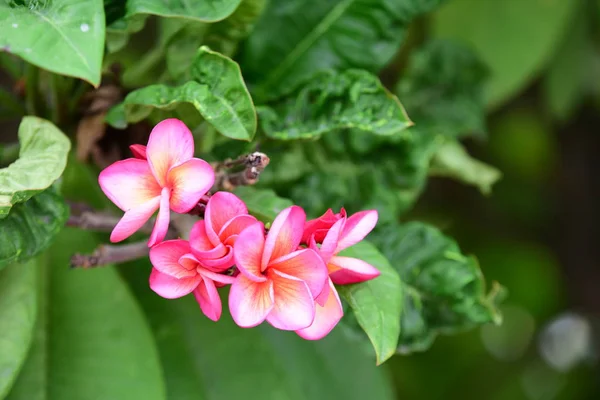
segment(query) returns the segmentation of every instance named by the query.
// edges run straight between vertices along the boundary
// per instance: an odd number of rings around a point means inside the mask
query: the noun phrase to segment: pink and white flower
[[[235,322],[242,327],[252,327],[262,323],[265,319],[274,327],[285,330],[296,330],[306,328],[312,324],[315,316],[315,297],[322,291],[327,279],[327,270],[322,259],[314,249],[298,249],[302,236],[305,219],[305,212],[299,206],[292,206],[282,211],[275,219],[266,237],[263,224],[259,222],[252,225],[240,233],[234,245],[234,258],[240,273],[231,287],[229,298],[230,311]]]
[[[201,266],[189,244],[186,240],[170,240],[159,243],[150,249],[150,260],[153,266],[149,280],[150,288],[162,297],[170,299],[177,298],[193,293],[203,312],[211,320],[216,321],[220,318],[222,311],[221,301],[216,288],[218,284],[231,284],[235,279],[234,277],[216,273]]]
[[[109,199],[126,213],[112,231],[110,239],[112,243],[124,240],[142,227],[158,209],[158,216],[148,243],[149,247],[163,240],[169,227],[170,210],[179,213],[185,213],[193,208],[214,183],[214,171],[206,161],[193,157],[194,149],[193,137],[189,129],[178,119],[168,119],[157,124],[151,132],[147,147],[139,145],[132,148],[135,157],[116,162],[100,172],[99,181],[100,186]]]
[[[257,222],[256,218],[248,214],[248,210],[244,202],[232,193],[226,192],[217,192],[208,200],[203,219],[195,223],[190,233],[190,244],[196,257],[203,266],[216,272],[224,271],[234,265],[233,246],[240,233],[249,226]]]
[[[345,209],[342,207],[339,213],[333,213],[332,209],[330,208],[321,216],[315,219],[307,221],[304,228],[302,239],[302,243],[309,244],[312,237],[318,244],[322,243],[330,228],[339,220],[347,216]]]

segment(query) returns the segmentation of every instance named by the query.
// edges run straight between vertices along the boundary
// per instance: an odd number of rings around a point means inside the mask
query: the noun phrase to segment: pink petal
[[[234,246],[234,255],[235,263],[240,272],[249,279],[258,282],[266,281],[266,277],[262,274],[261,265],[261,259],[263,252],[264,244],[265,240],[264,235],[264,226],[261,222],[257,222],[244,230],[239,236]]]
[[[229,248],[232,246],[225,246],[219,243],[219,245],[210,250],[206,251],[200,251],[193,248],[192,249],[193,254],[202,262],[213,260],[220,260],[226,257],[231,256],[231,251]]]
[[[236,324],[242,327],[253,327],[262,323],[273,308],[274,302],[273,283],[269,280],[262,282],[255,282],[247,278],[243,275],[238,275],[230,290],[229,297],[229,304],[231,315]]]
[[[220,240],[218,239],[213,243],[210,239],[207,233],[205,220],[198,220],[193,226],[190,232],[190,244],[194,252],[198,252],[198,257],[207,258],[219,258],[226,254],[226,249],[221,244]],[[214,250],[219,246],[221,246],[218,251]]]
[[[315,316],[315,304],[309,288],[305,282],[296,278],[282,273],[276,270],[269,269],[269,278],[273,281],[274,301],[274,307],[266,318],[268,322],[276,328],[284,330],[296,330],[306,328],[312,324]]]
[[[347,219],[339,239],[336,253],[357,243],[364,239],[376,225],[378,218],[378,214],[376,210],[368,210],[360,212],[354,214]]]
[[[170,275],[175,278],[182,278],[195,276],[197,273],[194,266],[193,268],[187,268],[179,262],[184,256],[190,252],[190,248],[187,241],[178,239],[179,240],[171,240],[162,242],[151,248],[149,254],[150,261],[155,269],[164,274]]]
[[[101,172],[98,179],[100,187],[109,199],[122,210],[126,211],[139,206],[160,195],[161,188],[151,173],[147,161],[131,158],[113,163]]]
[[[322,306],[324,306],[326,302],[329,297],[330,289],[330,285],[326,283],[323,288],[321,292],[315,299],[316,304]],[[330,282],[330,278],[328,278],[327,281]]]
[[[335,256],[332,257],[327,266],[328,267],[331,280],[336,284],[341,285],[361,282],[373,279],[380,275],[380,271],[371,265],[362,260],[349,257]]]
[[[178,279],[166,274],[161,273],[157,269],[153,268],[149,280],[150,288],[162,297],[170,299],[182,297],[192,292],[198,285],[202,279],[200,275]]]
[[[302,243],[309,244],[311,236],[315,236],[315,240],[317,243],[321,243],[327,231],[339,218],[337,218],[330,208],[323,215],[316,219],[310,220],[305,223],[302,239]]]
[[[232,193],[226,192],[218,192],[211,196],[211,197],[207,204],[205,212],[206,228],[208,237],[214,242],[218,239],[219,233],[227,222],[228,222],[237,215],[249,214],[247,208],[244,202]]]
[[[233,255],[233,250],[232,246],[224,246],[227,251],[225,255],[219,258],[202,258],[199,260],[201,265],[206,268],[212,271],[217,272],[221,272],[225,271],[234,265],[235,263]]]
[[[148,246],[151,247],[160,242],[164,240],[168,231],[170,215],[169,202],[169,197],[170,193],[168,188],[163,188],[161,193],[160,202],[160,206],[158,215],[153,229],[149,239]]]
[[[298,206],[291,206],[280,212],[273,222],[265,241],[264,251],[262,257],[261,265],[263,272],[271,261],[295,251],[299,246],[302,236],[306,215],[303,209]]]
[[[204,278],[193,292],[195,298],[204,314],[210,319],[217,322],[220,318],[222,311],[222,307],[220,297],[213,281],[209,279]]]
[[[168,171],[167,176],[168,185],[172,190],[170,205],[171,209],[178,213],[186,213],[196,206],[203,195],[209,191],[214,182],[214,172],[212,168],[206,161],[197,158],[193,158],[177,166],[172,168]]]
[[[196,271],[199,265],[198,261],[194,255],[190,253],[187,253],[183,255],[178,259],[178,263],[185,269],[189,271]],[[155,246],[156,247],[159,245]],[[163,272],[165,271],[160,271]]]
[[[143,226],[159,207],[160,197],[156,197],[142,204],[125,212],[125,214],[113,229],[110,238],[110,242],[118,242],[123,240],[130,236]]]
[[[166,186],[167,182],[167,174],[170,169],[183,163],[189,160],[193,157],[194,149],[193,137],[190,131],[183,122],[177,119],[165,119],[154,127],[150,135],[147,147],[147,156],[149,165],[153,175],[162,187]]]
[[[319,295],[328,279],[328,272],[327,267],[318,253],[311,249],[303,249],[291,253],[285,256],[279,258],[271,262],[268,267],[269,270],[274,269],[282,273],[304,281],[309,288],[313,298]]]
[[[319,252],[325,263],[329,261],[335,252],[338,247],[338,245],[341,234],[346,222],[346,218],[344,218],[337,221],[329,230],[323,240]]]
[[[135,145],[130,145],[129,147],[133,155],[136,159],[140,159],[145,160],[147,159],[146,150],[146,146],[139,144],[133,144]]]
[[[218,273],[199,267],[198,271],[202,276],[207,278],[213,281],[224,285],[228,284],[232,284],[236,279],[236,278],[237,277]]]
[[[221,229],[218,235],[222,243],[230,245],[235,244],[227,241],[228,238],[239,235],[244,229],[257,222],[256,218],[250,215],[246,214],[244,215],[238,215],[229,220]]]
[[[343,308],[337,292],[330,279],[328,283],[329,288],[328,292],[329,294],[323,306],[317,304],[315,311],[315,319],[310,327],[295,331],[301,337],[308,340],[317,340],[321,339],[331,332],[343,316]]]

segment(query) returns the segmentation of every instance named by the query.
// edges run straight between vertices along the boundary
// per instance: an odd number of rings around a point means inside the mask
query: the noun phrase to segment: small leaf
[[[377,357],[377,364],[380,365],[395,353],[400,333],[400,316],[402,312],[403,295],[401,279],[388,261],[372,244],[365,240],[339,253],[340,255],[360,259],[374,266],[381,272],[380,276],[372,280],[356,284],[337,286],[339,292],[349,304],[353,311],[358,322],[368,336],[374,347]]]
[[[396,97],[385,89],[377,77],[368,72],[359,70],[349,70],[342,73],[326,72],[317,75],[307,82],[273,103],[259,109],[261,127],[269,137],[285,140],[314,138],[335,130],[353,128],[378,135],[387,136],[397,134],[413,124]]]
[[[96,86],[100,84],[102,56],[104,48],[105,24],[103,2],[99,0],[63,0],[41,1],[26,0],[18,2],[14,1],[5,1],[0,4],[0,48],[17,55],[29,62],[47,70],[60,74],[81,78]]]
[[[471,157],[460,143],[456,141],[450,141],[445,143],[437,149],[433,157],[429,172],[429,175],[450,177],[475,186],[484,194],[490,194],[493,185],[502,177],[501,172],[495,168]]]
[[[56,192],[55,188],[49,188],[26,202],[15,205],[6,219],[0,219],[0,269],[11,263],[24,261],[36,255],[47,248],[66,223],[69,213],[69,209],[62,198]]]
[[[14,264],[0,271],[0,327],[0,372],[0,398],[4,398],[12,385],[26,357],[32,338],[33,330],[38,310],[38,302],[37,277],[38,269],[36,261],[30,261],[25,264]]]
[[[48,188],[56,180],[60,177],[66,165],[67,157],[70,147],[70,141],[63,133],[50,122],[36,117],[29,116],[22,119],[18,133],[20,144],[20,150],[19,159],[6,168],[0,169],[0,219],[5,218],[15,204],[26,201],[36,194]]]
[[[197,1],[175,0],[166,1],[162,0],[127,0],[126,7],[126,15],[129,17],[139,14],[148,14],[157,15],[162,17],[190,19],[205,22],[215,22],[224,19],[233,13],[242,0],[209,0]]]
[[[382,250],[400,276],[404,285],[404,306],[401,318],[401,327],[398,352],[405,353],[427,350],[439,333],[449,334],[466,330],[485,323],[501,323],[501,316],[496,306],[503,294],[500,286],[494,282],[491,292],[486,294],[484,279],[478,264],[474,258],[463,255],[455,242],[441,234],[436,228],[417,222],[413,222],[402,225],[390,224],[386,226],[380,226],[370,235],[370,239]]]
[[[256,132],[256,115],[251,98],[246,88],[238,65],[231,59],[202,46],[198,53],[191,68],[191,75],[194,80],[177,87],[171,87],[163,85],[151,85],[132,92],[124,99],[123,106],[119,105],[112,109],[107,116],[107,122],[116,127],[121,127],[123,115],[119,107],[124,107],[124,111],[127,122],[137,122],[149,116],[156,109],[168,111],[173,110],[184,103],[189,103],[199,112],[201,116],[223,135],[234,139],[250,141]]]
[[[293,205],[291,200],[279,197],[277,195],[272,189],[258,189],[246,186],[240,186],[235,189],[234,193],[244,201],[248,207],[249,213],[265,223],[272,222],[279,213],[284,209]]]

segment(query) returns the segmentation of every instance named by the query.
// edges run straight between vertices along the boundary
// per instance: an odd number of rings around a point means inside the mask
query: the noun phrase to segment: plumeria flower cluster
[[[380,274],[376,268],[361,260],[338,255],[341,251],[361,241],[376,225],[378,217],[376,210],[364,211],[348,216],[343,208],[338,214],[330,210],[318,218],[307,222],[304,210],[298,206],[288,207],[279,213],[268,229],[249,212],[245,203],[232,193],[220,191],[208,196],[216,176],[210,164],[193,156],[194,146],[192,134],[180,120],[168,119],[160,123],[152,130],[147,146],[135,145],[130,147],[135,157],[117,162],[106,168],[99,176],[99,183],[105,194],[126,213],[111,233],[111,241],[116,242],[126,239],[145,224],[158,209],[158,214],[149,242],[149,257],[153,267],[149,280],[150,288],[162,297],[172,299],[193,293],[203,313],[212,320],[218,321],[222,312],[221,300],[217,289],[231,284],[228,302],[232,318],[240,327],[254,327],[266,321],[276,328],[293,331],[305,339],[316,340],[328,334],[343,316],[343,308],[335,286],[356,283],[376,278]],[[171,212],[188,214],[200,201],[205,203],[204,216],[193,225],[188,240],[180,239],[166,240]]]

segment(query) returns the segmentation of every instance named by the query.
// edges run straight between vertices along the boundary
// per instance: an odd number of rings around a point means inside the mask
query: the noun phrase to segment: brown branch
[[[104,212],[100,212],[89,210],[87,210],[78,215],[70,215],[66,226],[77,227],[83,229],[101,232],[111,232],[121,218],[112,214]],[[154,224],[154,217],[141,227],[139,231],[147,234],[151,234]]]
[[[91,255],[77,254],[71,257],[71,268],[82,268],[86,269],[104,266],[108,264],[121,263],[137,259],[148,256],[149,251],[147,241],[143,241],[122,245],[100,245]]]
[[[215,170],[215,182],[211,190],[213,192],[220,190],[226,190],[230,191],[238,186],[255,184],[258,180],[260,174],[266,167],[269,163],[269,157],[263,153],[259,152],[255,152],[250,154],[242,156],[234,160],[227,160],[221,163],[216,163],[212,165]],[[243,166],[244,170],[233,172],[223,170],[238,166]]]

